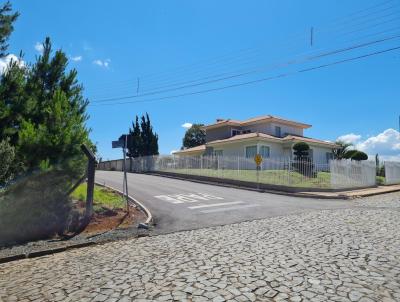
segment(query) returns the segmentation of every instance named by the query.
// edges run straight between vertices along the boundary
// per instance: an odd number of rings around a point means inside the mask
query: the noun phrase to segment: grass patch
[[[329,172],[318,172],[315,177],[308,177],[294,171],[289,172],[285,170],[264,170],[259,172],[259,182],[262,183],[276,185],[280,185],[296,187],[321,188],[330,188],[331,183],[330,174]],[[254,170],[235,170],[227,169],[223,170],[205,169],[169,169],[165,171],[168,172],[212,177],[232,179],[242,181],[257,182],[257,172]]]
[[[93,207],[95,212],[102,212],[103,208],[114,209],[121,209],[125,207],[125,202],[120,195],[109,189],[101,186],[95,185],[94,190],[94,196]],[[74,199],[84,203],[86,201],[87,183],[83,183],[78,186],[74,192],[72,192],[71,197]]]
[[[385,185],[385,177],[381,176],[376,176],[376,181],[377,185]]]

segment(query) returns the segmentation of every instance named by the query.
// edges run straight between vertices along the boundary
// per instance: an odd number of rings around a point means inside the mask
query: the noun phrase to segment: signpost
[[[122,148],[123,154],[123,170],[124,174],[123,183],[123,195],[125,198],[126,202],[126,206],[128,214],[129,214],[129,198],[127,180],[126,161],[126,151],[129,134],[128,135],[124,134],[116,141],[112,141],[112,148]]]
[[[259,171],[261,170],[261,166],[263,159],[261,155],[260,154],[256,154],[254,158],[254,160],[256,164],[256,169],[257,185],[257,189],[259,189]]]

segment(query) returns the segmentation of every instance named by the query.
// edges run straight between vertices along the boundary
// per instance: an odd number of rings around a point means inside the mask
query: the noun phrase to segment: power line
[[[137,95],[131,95],[123,97],[117,97],[104,99],[93,101],[93,103],[113,102],[112,101],[141,97],[147,96],[169,92],[179,90],[200,86],[218,82],[240,77],[252,74],[266,71],[266,67],[263,67],[250,71],[216,79],[188,85],[156,91]],[[400,37],[400,35],[396,35],[391,37],[386,38],[372,41],[343,48],[327,52],[312,56],[306,57],[300,60],[293,60],[280,64],[272,67],[285,67],[291,65],[302,63],[329,56],[349,51],[360,48],[384,42],[395,39]]]
[[[204,90],[192,92],[158,98],[149,99],[145,100],[141,100],[108,104],[96,104],[93,106],[101,106],[118,105],[134,103],[152,102],[188,96],[206,93],[228,89],[247,85],[254,84],[271,80],[290,76],[296,74],[303,73],[344,63],[361,59],[393,51],[400,49],[400,46],[387,49],[370,53],[364,55],[358,56],[321,65],[314,67],[304,69],[293,72],[280,74],[275,76],[273,76],[236,84]]]
[[[162,89],[191,84],[203,81],[203,82],[212,79],[225,78],[229,78],[240,73],[252,73],[259,72],[260,67],[255,67],[252,69],[240,69],[235,71],[216,74],[205,76],[187,81],[180,82],[176,82],[168,85],[168,84],[149,90],[144,90],[142,94],[147,93],[155,92],[159,93],[159,90]],[[389,33],[396,30],[400,29],[400,27],[393,27],[388,29],[359,37],[355,39],[354,38],[348,41],[349,42],[360,40],[364,40],[364,39]],[[318,51],[321,51],[327,49],[327,47],[321,47],[314,50],[305,52],[301,54],[296,55],[296,57],[300,57],[302,55],[307,55],[318,54]],[[127,87],[130,93],[132,91],[133,85]],[[123,87],[118,88],[119,92],[122,91],[120,90],[125,88]],[[100,97],[100,99],[108,97]],[[267,65],[273,68],[274,66]],[[96,98],[93,95],[92,98]]]
[[[349,20],[346,20],[351,16],[355,16],[359,14],[376,8],[383,7],[389,4],[394,2],[394,0],[389,1],[385,1],[352,13],[348,15],[341,18],[333,19],[338,20],[343,23],[344,22],[339,20],[345,20],[344,24],[345,23],[353,22],[358,19],[367,17],[373,14],[378,13],[375,11],[366,15],[357,17],[353,17]],[[142,81],[142,85],[146,86],[149,83],[154,82],[158,78],[162,77],[162,73],[153,74],[141,76]],[[178,70],[181,69],[187,70],[190,66],[194,66],[198,65],[202,66],[200,62],[191,65],[178,68]],[[379,13],[388,9],[396,6],[387,7],[382,10],[378,11]],[[136,79],[134,80],[127,80],[123,83],[133,83]],[[250,48],[248,49],[241,50],[241,52],[248,51],[254,51]],[[315,32],[323,32],[323,26],[322,29],[316,29]],[[218,64],[220,63],[217,58],[212,60]],[[301,33],[301,36],[297,38],[304,38],[304,33]],[[169,76],[167,71],[163,73],[167,73],[168,79],[170,79],[170,74]],[[102,87],[106,87],[108,85],[103,83]],[[152,78],[154,79],[149,82],[148,80]],[[260,50],[258,46],[255,50]],[[338,23],[338,21],[335,22]]]

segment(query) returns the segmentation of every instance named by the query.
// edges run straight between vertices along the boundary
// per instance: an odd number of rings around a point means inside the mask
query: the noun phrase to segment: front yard
[[[331,183],[330,180],[330,172],[318,172],[315,177],[308,177],[294,171],[280,170],[263,170],[259,172],[259,182],[264,184],[281,185],[297,187],[316,188],[329,188]],[[183,174],[205,176],[238,180],[240,181],[257,182],[257,171],[253,170],[244,170],[222,169],[217,170],[215,169],[169,169],[163,171],[168,172]]]

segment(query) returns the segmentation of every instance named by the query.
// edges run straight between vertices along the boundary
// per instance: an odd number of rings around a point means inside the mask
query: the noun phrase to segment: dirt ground
[[[121,229],[136,225],[146,219],[144,213],[135,207],[130,205],[129,209],[129,213],[128,215],[126,209],[120,209],[108,210],[101,213],[94,213],[92,218],[89,224],[81,234],[88,236],[106,232],[107,231],[118,228]]]

